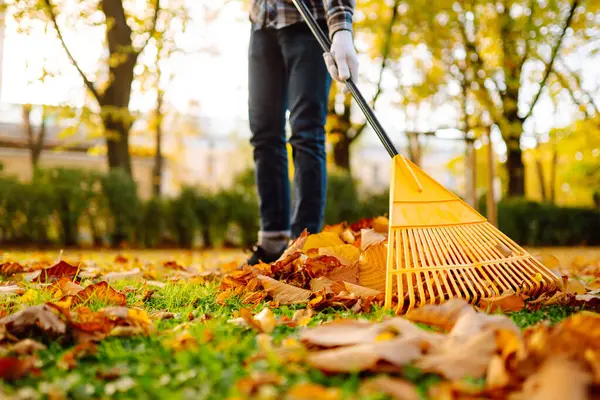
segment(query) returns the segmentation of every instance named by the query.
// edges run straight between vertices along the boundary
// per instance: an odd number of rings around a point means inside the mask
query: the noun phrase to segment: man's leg
[[[254,148],[255,173],[259,199],[260,220],[259,245],[268,254],[260,253],[259,258],[266,262],[274,256],[278,256],[289,240],[290,232],[290,202],[287,155],[285,137],[286,85],[286,74],[284,62],[275,31],[268,28],[251,32],[249,48],[249,119],[252,136],[250,142]]]
[[[278,32],[288,75],[288,97],[292,135],[290,141],[292,146],[295,170],[294,183],[295,198],[296,202],[292,220],[292,237],[297,238],[305,228],[310,233],[317,233],[322,227],[325,207],[327,183],[325,136],[324,126],[326,121],[328,97],[331,80],[323,58],[323,51],[307,26],[303,22],[282,29]],[[323,21],[322,28],[327,34],[327,26]]]

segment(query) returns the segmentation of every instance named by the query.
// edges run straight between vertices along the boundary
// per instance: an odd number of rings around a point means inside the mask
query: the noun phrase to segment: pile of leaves
[[[270,264],[260,263],[255,266],[246,266],[241,270],[224,275],[220,288],[222,292],[217,300],[223,304],[230,297],[234,295],[243,297],[242,304],[254,305],[266,299],[272,300],[273,305],[305,304],[310,308],[318,311],[329,307],[341,307],[357,311],[370,310],[373,304],[380,305],[384,302],[386,252],[388,221],[384,216],[373,219],[365,219],[351,225],[341,224],[326,227],[321,233],[308,235],[306,231],[291,244],[278,261]]]
[[[222,304],[233,295],[240,296],[244,305],[255,305],[265,300],[271,300],[271,307],[286,304],[304,304],[309,308],[318,311],[330,307],[349,309],[358,312],[369,312],[373,305],[383,305],[386,280],[386,266],[388,239],[388,220],[384,216],[373,219],[364,219],[352,225],[342,224],[326,227],[321,233],[309,235],[305,232],[295,240],[278,260],[270,264],[260,263],[255,266],[246,266],[241,270],[229,273],[222,280],[218,301]],[[600,310],[600,268],[583,260],[576,260],[576,268],[570,271],[562,270],[556,257],[543,253],[536,257],[557,276],[561,278],[556,286],[532,297],[511,289],[497,296],[476,300],[475,305],[488,311],[516,312],[524,308],[535,310],[542,306],[554,304]],[[392,304],[397,305],[398,299],[394,294]]]
[[[541,323],[522,331],[509,317],[479,312],[464,300],[454,299],[440,305],[430,305],[411,311],[403,317],[386,318],[381,322],[341,319],[303,330],[276,346],[268,336],[260,335],[261,351],[255,360],[263,358],[276,359],[288,368],[306,364],[329,375],[360,373],[364,380],[363,391],[385,393],[396,399],[421,399],[416,386],[404,378],[408,367],[417,367],[420,371],[440,377],[438,384],[431,386],[426,396],[435,399],[531,399],[536,400],[560,399],[581,400],[600,395],[600,315],[587,311],[577,313],[555,325]]]

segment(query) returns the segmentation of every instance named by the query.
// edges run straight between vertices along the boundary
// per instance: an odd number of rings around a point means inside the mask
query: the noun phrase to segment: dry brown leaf
[[[281,261],[289,256],[298,252],[301,252],[306,242],[309,235],[307,230],[304,230],[300,236],[293,241],[290,245],[284,252],[277,261]]]
[[[26,269],[22,264],[14,262],[6,262],[0,264],[0,276],[4,276],[6,277],[11,276],[18,273],[24,272],[27,270]]]
[[[421,356],[420,339],[414,338],[405,339],[401,338],[356,345],[330,349],[309,354],[307,361],[310,366],[327,372],[355,372],[375,369],[378,362],[385,361],[397,367],[401,367],[417,359]]]
[[[31,356],[26,358],[8,357],[0,357],[0,379],[8,381],[15,381],[20,379],[33,372],[37,372],[35,365],[36,358]]]
[[[125,294],[121,293],[110,287],[106,281],[102,281],[88,286],[78,293],[73,296],[73,305],[84,303],[93,298],[93,299],[113,305],[119,305],[123,306],[126,305],[126,298]]]
[[[337,246],[346,245],[344,243],[338,234],[334,232],[320,232],[322,233],[312,234],[308,236],[302,248],[302,252],[306,253],[312,249],[318,249],[328,247],[333,247]]]
[[[324,289],[326,293],[330,293],[331,291],[331,285],[335,282],[332,280],[324,277],[321,277],[317,278],[311,279],[310,284],[311,291],[316,292],[318,292]]]
[[[589,387],[592,381],[592,377],[582,364],[565,358],[556,357],[552,357],[544,363],[538,372],[528,377],[523,386],[522,392],[511,396],[510,400],[586,400],[590,398],[588,393]]]
[[[360,390],[366,394],[384,393],[394,399],[399,400],[420,400],[421,397],[416,387],[413,383],[402,379],[389,377],[390,376],[379,376],[369,380],[361,384]]]
[[[346,291],[355,295],[358,297],[367,297],[376,296],[382,293],[382,292],[377,290],[358,285],[347,282],[343,282]]]
[[[377,246],[375,245],[383,244],[387,239],[387,235],[379,233],[372,229],[361,229],[361,249],[363,252],[372,246]]]
[[[431,352],[415,362],[415,365],[425,371],[439,373],[447,379],[453,380],[457,380],[469,377],[477,379],[485,376],[490,361],[496,350],[495,337],[494,331],[486,330],[461,342],[453,341],[449,344],[444,343],[440,346],[433,348]]]
[[[440,305],[426,305],[409,311],[404,317],[410,321],[424,323],[433,326],[439,327],[445,330],[449,330],[452,329],[460,317],[465,314],[473,314],[476,312],[473,308],[466,300],[459,298],[453,298]]]
[[[509,317],[500,314],[494,315],[470,311],[462,314],[457,321],[449,333],[450,337],[459,341],[469,338],[483,331],[491,331],[495,332],[503,330],[514,333],[516,335],[520,338],[521,332],[519,328]]]
[[[508,290],[501,294],[501,295],[483,299],[480,302],[480,307],[484,310],[491,313],[499,311],[504,312],[516,312],[524,309],[526,296],[517,293],[513,290]]]
[[[321,247],[317,250],[319,255],[326,255],[336,257],[340,261],[342,265],[348,266],[353,265],[357,262],[360,256],[360,250],[354,246],[350,244],[343,244],[338,246],[328,247]]]
[[[324,347],[331,347],[351,345],[373,342],[380,332],[382,328],[374,324],[367,322],[348,320],[341,320],[326,323],[314,328],[305,330],[299,335],[302,342]]]
[[[52,337],[56,337],[66,333],[66,324],[55,311],[53,308],[43,303],[42,305],[32,306],[26,308],[16,313],[0,319],[0,327],[4,327],[8,333],[19,338],[40,335],[46,335]]]
[[[304,326],[308,325],[314,314],[314,310],[307,308],[304,309],[296,310],[292,318],[292,323],[296,326]]]
[[[285,395],[284,400],[338,400],[342,398],[342,391],[338,388],[328,388],[317,384],[309,383],[303,383],[301,384],[297,384],[288,390],[288,391]]]
[[[43,283],[57,279],[63,277],[67,277],[72,278],[79,272],[79,267],[71,265],[64,261],[60,261],[60,262],[53,266],[49,268],[41,270],[40,275],[32,281],[39,282]]]
[[[158,312],[150,313],[149,318],[153,320],[165,320],[172,319],[176,317],[176,314],[171,312],[164,311],[160,311]]]
[[[343,281],[348,282],[354,284],[358,284],[359,280],[359,267],[357,263],[350,265],[344,265],[338,268],[336,268],[324,275],[328,278],[335,281]]]
[[[380,244],[373,245],[361,253],[359,260],[359,284],[366,287],[381,291],[385,291],[386,281],[386,273],[387,247],[385,243],[378,243]]]
[[[305,303],[311,295],[311,291],[293,286],[263,275],[259,275],[258,278],[271,297],[281,304]]]
[[[275,317],[273,313],[270,308],[264,307],[259,313],[254,316],[254,320],[258,322],[261,328],[261,332],[266,333],[271,333],[275,328],[276,324]]]
[[[103,279],[108,282],[118,280],[126,280],[141,277],[142,275],[140,268],[136,268],[131,270],[125,271],[114,272],[110,272],[104,275],[103,274]]]
[[[11,352],[21,355],[30,355],[38,351],[45,350],[47,346],[34,340],[29,338],[20,341],[14,344],[11,348]]]

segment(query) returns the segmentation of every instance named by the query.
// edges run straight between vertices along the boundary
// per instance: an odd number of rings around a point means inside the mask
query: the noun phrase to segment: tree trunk
[[[129,132],[133,123],[133,119],[128,109],[131,95],[131,86],[134,79],[134,68],[136,64],[138,55],[133,49],[131,36],[132,32],[127,22],[122,0],[102,0],[100,5],[107,19],[112,21],[112,25],[107,29],[106,34],[109,51],[109,57],[120,61],[110,65],[109,72],[110,82],[100,100],[102,119],[107,136],[107,154],[109,169],[121,168],[131,176],[132,175],[131,160],[128,146]]]
[[[518,138],[510,138],[506,141],[507,147],[507,159],[506,164],[508,175],[508,197],[525,197],[525,187],[524,164],[522,158],[522,151],[520,147]]]
[[[156,117],[155,126],[156,143],[154,165],[152,175],[153,173],[153,192],[155,196],[159,196],[161,193],[161,187],[163,163],[162,150],[162,110],[163,98],[162,93],[159,89],[159,93],[157,97],[157,105],[155,119]]]
[[[537,172],[540,189],[542,202],[546,202],[550,199],[549,198],[546,188],[544,173],[543,168],[542,160],[538,158],[537,157],[535,161],[536,163],[536,170]]]
[[[556,147],[556,144],[553,145],[553,150],[550,171],[549,196],[551,205],[555,203],[556,193],[556,172],[558,160],[558,155]]]
[[[340,136],[340,140],[337,141],[333,146],[333,157],[335,166],[341,169],[350,173],[351,169],[350,160],[350,147],[351,141],[346,135]]]

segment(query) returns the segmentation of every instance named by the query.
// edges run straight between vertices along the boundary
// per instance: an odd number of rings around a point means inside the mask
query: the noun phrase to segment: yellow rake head
[[[427,304],[438,304],[454,297],[459,297],[471,302],[499,295],[508,290],[512,290],[529,295],[535,295],[556,286],[559,278],[462,200],[437,182],[418,167],[401,155],[396,155],[393,160],[390,193],[390,215],[386,283],[386,307],[391,307],[393,294],[397,293],[398,303],[396,314]]]

